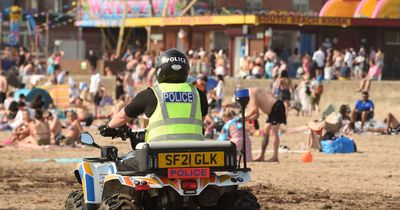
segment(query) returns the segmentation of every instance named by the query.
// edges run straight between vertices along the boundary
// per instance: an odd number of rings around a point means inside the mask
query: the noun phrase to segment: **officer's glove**
[[[106,125],[103,125],[99,127],[100,135],[105,136],[103,137],[107,137],[116,138],[118,136],[118,132],[117,129],[111,128],[107,125],[109,124],[104,124]]]

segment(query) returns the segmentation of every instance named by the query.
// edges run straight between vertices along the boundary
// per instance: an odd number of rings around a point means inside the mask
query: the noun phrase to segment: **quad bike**
[[[250,182],[250,168],[247,168],[245,152],[245,138],[243,142],[243,149],[239,156],[234,143],[230,142],[191,141],[179,142],[144,142],[145,131],[134,132],[128,129],[120,128],[101,133],[104,136],[115,138],[119,137],[125,140],[129,138],[138,168],[134,171],[124,171],[117,169],[124,157],[118,157],[118,149],[113,146],[100,146],[95,143],[93,138],[87,131],[80,134],[80,142],[101,149],[101,158],[84,158],[74,172],[77,181],[82,185],[82,189],[71,192],[65,204],[65,209],[72,210],[110,209],[115,210],[135,209],[154,210],[162,209],[166,210],[189,209],[212,209],[253,210],[261,209],[255,196],[248,191],[238,190],[238,186]],[[249,100],[248,90],[240,90],[235,93],[236,97],[242,108],[242,117],[244,121],[244,110]],[[243,166],[239,163],[243,157]]]

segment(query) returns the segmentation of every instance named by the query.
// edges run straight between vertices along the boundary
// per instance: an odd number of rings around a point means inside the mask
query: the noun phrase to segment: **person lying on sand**
[[[373,128],[369,128],[368,131],[373,132],[375,132],[383,134],[399,134],[400,132],[400,125],[399,121],[395,118],[393,114],[389,112],[384,122],[386,122],[386,126],[384,127]]]
[[[264,88],[249,88],[250,99],[249,103],[247,107],[246,116],[246,120],[253,120],[258,119],[259,115],[259,110],[268,115],[268,118],[264,127],[264,138],[262,142],[261,154],[253,160],[256,161],[264,161],[264,157],[265,153],[269,140],[270,130],[274,138],[273,147],[273,155],[267,162],[279,162],[278,154],[280,139],[278,133],[281,124],[287,124],[286,113],[286,109],[284,104],[281,100],[277,100],[272,93],[268,91]],[[225,104],[225,107],[232,106],[232,104]]]

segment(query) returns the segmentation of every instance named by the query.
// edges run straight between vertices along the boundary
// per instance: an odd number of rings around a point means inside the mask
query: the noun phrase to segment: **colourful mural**
[[[122,17],[123,12],[125,5],[123,1],[119,0],[81,0],[82,7],[81,20],[106,19],[117,19]],[[186,5],[188,0],[170,0],[166,6],[166,1],[162,0],[153,0],[153,8],[156,16],[161,16],[162,13],[165,7],[167,7],[167,15],[172,16],[179,15]],[[142,17],[151,17],[151,9],[149,4],[147,0],[126,0],[127,9],[127,18]]]

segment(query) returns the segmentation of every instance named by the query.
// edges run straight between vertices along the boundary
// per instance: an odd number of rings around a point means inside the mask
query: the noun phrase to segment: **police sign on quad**
[[[192,102],[194,97],[192,92],[166,92],[162,94],[164,95],[163,96],[164,102]]]

